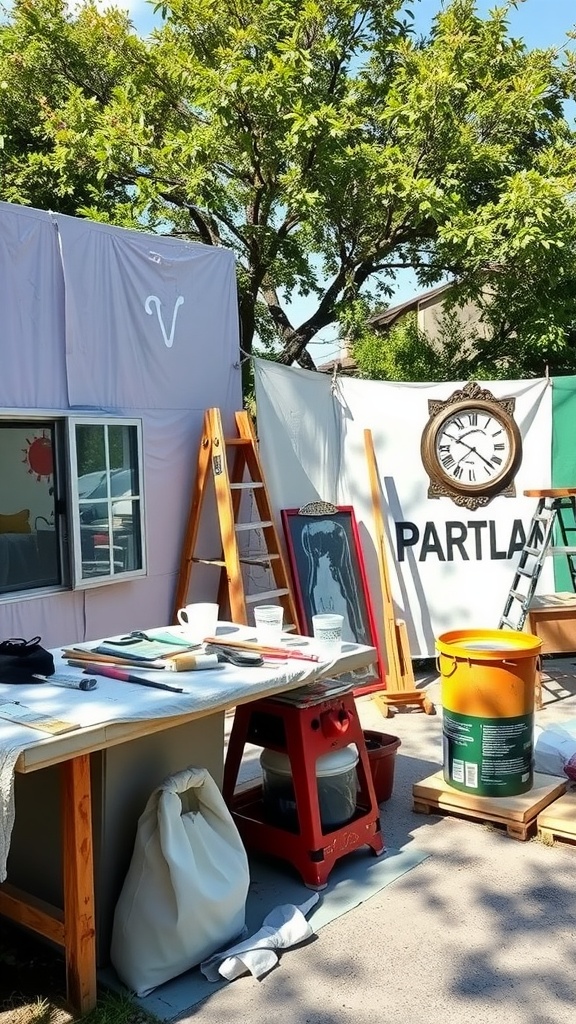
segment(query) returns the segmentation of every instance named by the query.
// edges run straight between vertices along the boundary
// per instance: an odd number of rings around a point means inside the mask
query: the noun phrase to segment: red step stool
[[[337,859],[367,844],[377,856],[384,851],[379,814],[364,737],[351,691],[306,707],[272,698],[258,700],[236,708],[224,769],[223,794],[247,849],[265,853],[287,860],[293,865],[309,888],[322,889],[326,887],[328,876]],[[237,779],[246,742],[285,754],[289,757],[298,823],[295,831],[267,820],[261,785],[235,793]],[[356,768],[359,787],[356,807],[352,818],[343,825],[330,829],[322,827],[316,777],[316,761],[320,756],[354,743],[360,756]]]

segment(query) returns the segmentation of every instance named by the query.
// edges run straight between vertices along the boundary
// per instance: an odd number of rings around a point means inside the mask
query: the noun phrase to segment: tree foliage
[[[472,0],[455,0],[436,17],[429,38],[419,38],[397,0],[166,0],[159,5],[160,25],[146,41],[135,34],[126,15],[85,1],[70,13],[66,0],[15,0],[0,33],[0,198],[231,247],[237,255],[242,346],[251,353],[255,334],[285,362],[312,366],[307,347],[321,329],[346,318],[359,300],[383,304],[392,293],[397,271],[410,266],[422,287],[454,275],[464,298],[495,295],[487,311],[504,349],[521,342],[533,350],[561,351],[574,314],[576,161],[573,135],[562,104],[574,92],[575,60],[571,51],[529,50],[509,36],[506,18],[511,0],[482,20]],[[292,310],[303,295],[314,308],[303,323],[293,322]]]

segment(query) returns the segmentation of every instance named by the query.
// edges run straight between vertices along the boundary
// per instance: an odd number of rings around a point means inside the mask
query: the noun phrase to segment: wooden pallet
[[[547,845],[553,846],[555,842],[560,842],[566,845],[576,845],[576,790],[571,790],[552,803],[539,814],[537,820],[537,828],[538,838]]]
[[[413,810],[419,813],[451,815],[503,827],[511,838],[524,841],[536,834],[538,813],[566,791],[567,782],[543,774],[535,773],[533,787],[529,792],[515,796],[501,797],[484,797],[456,790],[446,783],[442,772],[438,772],[413,786]]]

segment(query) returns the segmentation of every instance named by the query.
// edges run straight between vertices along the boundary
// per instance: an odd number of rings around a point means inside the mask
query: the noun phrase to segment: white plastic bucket
[[[316,763],[316,774],[321,824],[325,829],[336,828],[350,820],[356,811],[358,786],[356,768],[359,758],[355,745],[350,745],[321,756]],[[263,795],[264,809],[268,820],[291,831],[298,831],[298,819],[289,758],[286,754],[265,748],[260,758],[263,775]]]

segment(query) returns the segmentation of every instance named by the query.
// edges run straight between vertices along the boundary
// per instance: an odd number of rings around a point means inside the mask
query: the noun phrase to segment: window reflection
[[[33,421],[3,421],[0,425],[0,478],[2,482],[0,493],[0,594],[57,585],[62,582],[56,512],[54,453],[55,443],[55,426],[53,422]]]
[[[125,425],[83,425],[77,427],[81,446],[78,450],[78,466],[87,469],[78,479],[79,516],[81,525],[82,577],[88,579],[93,577],[115,575],[141,569],[143,565],[141,526],[141,504],[139,491],[138,470],[137,427]]]

